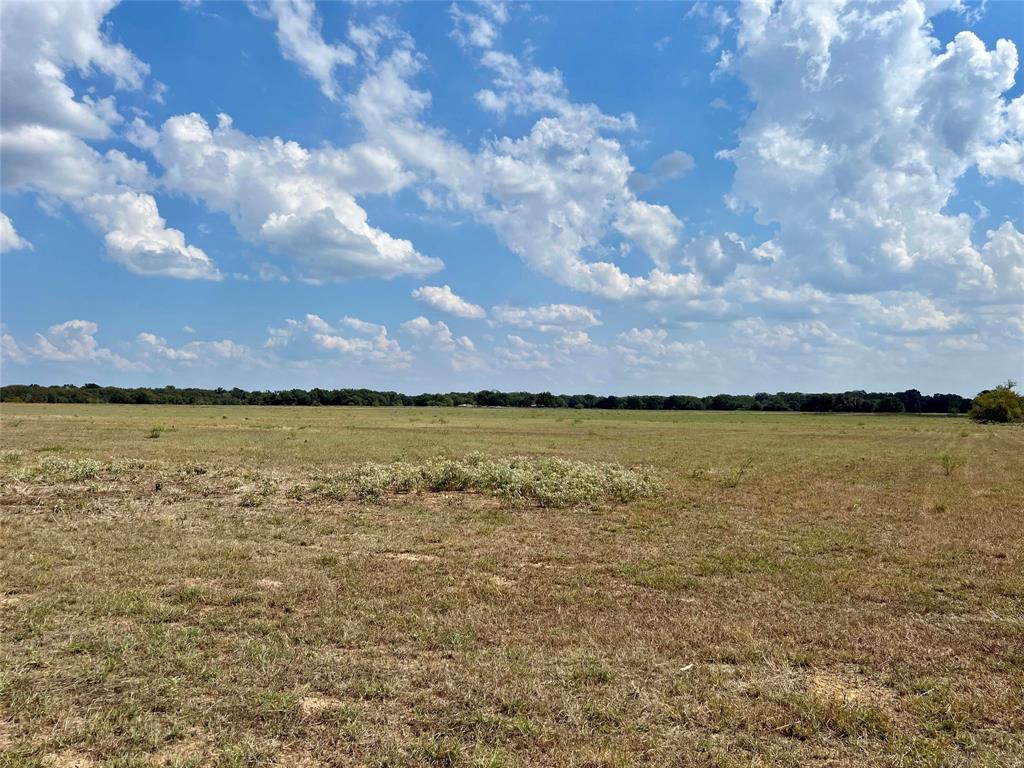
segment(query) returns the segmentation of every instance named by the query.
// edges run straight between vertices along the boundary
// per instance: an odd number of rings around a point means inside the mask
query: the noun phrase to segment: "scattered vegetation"
[[[1019,481],[1024,429],[985,430],[964,420],[708,413],[448,409],[443,427],[401,409],[287,409],[6,405],[0,415],[0,766],[160,766],[604,766],[1010,766],[1024,753],[1020,606],[1024,603],[1024,488]],[[145,438],[159,422],[177,426],[173,440]]]
[[[95,479],[103,468],[103,463],[92,459],[71,459],[54,456],[47,456],[33,469],[28,471],[37,476],[51,481],[76,482]]]
[[[156,439],[160,437],[162,433],[174,430],[174,427],[167,427],[162,425],[158,425],[151,428],[147,436],[152,439]]]
[[[144,467],[145,463],[141,460],[118,458],[102,461],[86,458],[66,458],[58,456],[47,456],[32,466],[22,467],[14,473],[13,477],[20,480],[35,480],[52,483],[57,482],[72,483],[98,479],[102,473],[114,478]]]
[[[314,494],[336,499],[351,495],[363,502],[378,502],[388,494],[403,494],[417,491],[438,492],[477,492],[489,494],[511,504],[532,504],[551,508],[589,506],[604,502],[625,503],[654,495],[661,485],[647,469],[629,469],[613,464],[599,464],[567,459],[521,456],[493,459],[476,453],[463,460],[437,459],[417,464],[398,462],[390,464],[365,463],[348,470],[323,476],[312,490]]]
[[[299,500],[305,499],[354,500],[363,503],[380,503],[390,496],[414,493],[477,493],[498,498],[510,506],[532,505],[550,508],[592,507],[602,503],[623,504],[657,495],[663,487],[649,468],[628,469],[616,464],[587,462],[569,459],[521,456],[493,458],[477,453],[462,459],[434,459],[419,463],[397,462],[387,464],[366,462],[339,470],[315,472],[312,480],[293,482],[284,497]],[[46,482],[78,482],[97,479],[104,475],[114,477],[145,466],[141,460],[113,459],[105,461],[48,456],[35,464],[23,467],[13,475],[18,479]],[[251,471],[221,470],[216,479],[225,492],[237,492],[239,507],[256,508],[278,493],[278,481]],[[208,474],[207,467],[188,462],[168,473],[180,480],[191,480]],[[19,464],[20,454],[6,452],[14,458],[3,463]],[[154,490],[163,489],[163,480],[156,480]]]

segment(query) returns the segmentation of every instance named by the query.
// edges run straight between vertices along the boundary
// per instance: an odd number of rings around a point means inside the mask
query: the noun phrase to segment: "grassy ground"
[[[279,765],[471,766],[1024,765],[1024,429],[977,426],[955,418],[620,412],[3,405],[0,478],[0,766]],[[318,493],[318,479],[358,462],[418,462],[476,452],[497,458],[518,454],[647,467],[663,488],[654,498],[562,510],[515,504],[480,493],[411,492],[370,503]]]

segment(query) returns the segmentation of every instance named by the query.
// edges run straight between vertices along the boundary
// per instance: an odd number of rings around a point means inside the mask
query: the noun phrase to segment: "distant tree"
[[[557,403],[555,397],[549,392],[540,392],[536,397],[535,402],[539,407],[556,407]]]
[[[834,410],[836,396],[829,393],[814,393],[807,396],[803,409],[804,410],[815,412],[826,412]]]
[[[973,401],[969,416],[973,421],[1003,423],[1024,421],[1024,399],[1014,391],[1016,383],[1011,380],[993,389],[981,392]]]
[[[879,413],[899,413],[904,412],[905,408],[903,401],[898,397],[894,395],[886,395],[879,399],[875,405],[875,411]]]
[[[910,389],[898,395],[904,405],[905,411],[909,413],[920,413],[922,410],[922,396],[919,390],[914,389]]]
[[[150,404],[154,403],[154,399],[153,395],[149,390],[143,389],[136,389],[131,396],[131,402],[135,404]]]

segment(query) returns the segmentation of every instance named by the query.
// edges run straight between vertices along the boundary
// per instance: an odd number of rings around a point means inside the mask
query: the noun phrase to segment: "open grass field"
[[[975,425],[958,418],[733,413],[4,405],[0,417],[0,766],[874,766],[1024,766],[1024,428]],[[559,484],[585,474],[589,464],[611,462],[633,470],[643,493],[582,489],[562,506],[477,483],[468,492],[434,475],[401,494],[386,482],[362,493],[370,471],[353,465],[402,461],[408,473],[439,457],[464,458],[561,457]]]

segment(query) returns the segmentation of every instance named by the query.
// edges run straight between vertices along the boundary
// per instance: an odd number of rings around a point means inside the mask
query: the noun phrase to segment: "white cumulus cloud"
[[[18,234],[12,222],[8,216],[0,211],[0,253],[21,250],[33,250],[32,244]]]
[[[114,94],[100,98],[90,92],[80,98],[66,81],[66,72],[72,68],[86,78],[98,71],[110,76],[118,89],[141,90],[149,68],[122,45],[109,40],[102,21],[114,2],[16,2],[3,4],[0,53],[0,160],[3,166],[3,186],[6,192],[28,190],[66,202],[103,234],[109,256],[137,274],[214,279],[221,277],[209,257],[199,248],[187,244],[181,231],[167,227],[148,188],[152,184],[145,165],[112,148],[101,154],[86,141],[110,138],[123,119],[118,111]]]
[[[45,333],[35,333],[35,344],[27,350],[30,355],[50,362],[71,363],[97,363],[108,364],[119,370],[133,370],[141,366],[100,345],[95,336],[98,331],[98,325],[90,321],[77,319],[50,326]]]
[[[418,301],[434,309],[464,318],[477,319],[485,317],[486,313],[483,307],[472,303],[455,294],[447,284],[442,286],[423,286],[413,290],[412,297]]]
[[[283,57],[299,65],[309,76],[317,80],[325,96],[332,100],[338,99],[338,87],[334,77],[334,69],[340,65],[351,65],[355,63],[355,51],[343,44],[329,44],[324,41],[321,30],[322,22],[312,0],[272,0],[269,5],[270,14],[276,22],[276,35]]]
[[[579,329],[601,325],[598,311],[583,306],[567,304],[552,304],[540,306],[520,308],[508,305],[500,305],[492,308],[491,315],[494,323],[541,331],[559,331],[567,329]]]
[[[738,147],[721,155],[736,163],[734,197],[752,208],[760,221],[776,223],[783,269],[826,290],[871,292],[901,286],[940,294],[965,289],[981,294],[994,292],[996,285],[986,249],[972,242],[970,216],[945,211],[961,177],[975,164],[983,173],[1013,175],[1018,108],[1002,96],[1012,86],[1019,59],[1013,42],[1000,39],[991,50],[971,31],[960,32],[943,50],[936,51],[925,3],[909,0],[880,9],[847,4],[759,3],[740,7],[739,50],[733,64],[757,105],[741,130]]]
[[[227,213],[242,236],[298,263],[303,277],[322,280],[428,274],[442,268],[440,260],[420,254],[408,240],[396,238],[370,224],[365,210],[355,201],[358,194],[394,192],[410,180],[389,150],[361,143],[347,149],[309,149],[279,138],[256,138],[234,128],[229,117],[222,115],[214,129],[199,115],[192,114],[173,117],[164,124],[153,152],[165,170],[162,182],[167,187],[203,201],[210,210]]]

